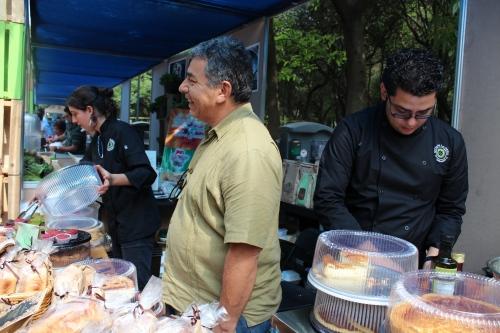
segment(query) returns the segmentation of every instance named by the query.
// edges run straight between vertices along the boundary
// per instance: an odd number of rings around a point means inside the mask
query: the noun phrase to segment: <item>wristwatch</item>
[[[430,261],[434,261],[438,256],[437,255],[435,256],[426,256],[424,262]]]

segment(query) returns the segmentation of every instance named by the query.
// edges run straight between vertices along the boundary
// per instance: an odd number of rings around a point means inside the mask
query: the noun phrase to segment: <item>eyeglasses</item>
[[[391,108],[390,113],[394,118],[402,119],[407,120],[414,118],[417,120],[424,120],[430,118],[433,114],[436,108],[436,102],[433,107],[429,109],[421,111],[417,111],[414,113],[409,110],[405,110],[400,107],[401,106],[396,105],[391,102],[390,96],[387,96],[387,100],[389,103],[389,107]],[[395,110],[395,112],[392,112],[393,107]]]
[[[186,184],[187,172],[192,173],[192,169],[188,169],[184,171],[170,192],[168,196],[168,200],[173,200],[177,199],[182,191],[182,190]]]

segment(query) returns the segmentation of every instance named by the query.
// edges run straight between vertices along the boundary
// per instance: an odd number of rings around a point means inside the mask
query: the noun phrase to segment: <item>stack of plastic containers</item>
[[[335,230],[323,233],[318,238],[312,267],[308,277],[309,282],[318,290],[313,311],[311,315],[311,322],[316,329],[321,332],[342,331],[377,332],[384,321],[391,288],[404,272],[417,270],[418,264],[418,252],[415,246],[408,242],[395,237],[369,232],[341,230]]]
[[[387,317],[387,331],[391,333],[414,332],[453,333],[500,333],[500,282],[470,273],[445,274],[431,271],[419,271],[404,274],[391,290],[390,304]],[[435,285],[441,283],[451,283],[452,294],[434,294]]]
[[[71,216],[64,218],[54,218],[50,220],[46,223],[47,228],[52,229],[73,229],[82,230],[90,233],[91,237],[91,246],[93,247],[102,245],[105,241],[105,232],[103,223],[94,218],[86,217]]]

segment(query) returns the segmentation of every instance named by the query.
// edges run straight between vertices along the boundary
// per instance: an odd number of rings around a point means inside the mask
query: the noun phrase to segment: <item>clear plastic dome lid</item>
[[[48,221],[46,226],[50,229],[66,229],[89,230],[93,229],[97,227],[99,223],[96,219],[84,217],[73,217],[69,218],[60,218]]]
[[[78,262],[78,264],[91,266],[95,269],[97,273],[108,276],[123,276],[128,278],[133,281],[136,289],[138,285],[137,281],[137,277],[136,268],[134,264],[128,261],[120,259],[112,258],[107,259],[94,259],[86,260]]]
[[[313,265],[308,277],[310,282],[317,288],[324,292],[350,301],[376,305],[387,305],[391,287],[399,278],[402,273],[416,270],[418,266],[418,249],[412,244],[399,238],[372,232],[341,230],[333,230],[321,234],[318,239],[313,260]]]
[[[456,333],[460,332],[487,333],[500,332],[500,282],[481,276],[470,273],[457,273],[451,274],[428,271],[418,271],[404,274],[391,290],[390,303],[387,317],[390,333],[410,332]]]

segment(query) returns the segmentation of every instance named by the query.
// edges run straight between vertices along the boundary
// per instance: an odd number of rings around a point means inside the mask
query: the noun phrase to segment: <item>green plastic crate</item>
[[[24,86],[25,47],[25,28],[24,24],[0,21],[0,99],[22,99]]]

